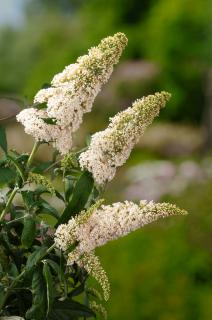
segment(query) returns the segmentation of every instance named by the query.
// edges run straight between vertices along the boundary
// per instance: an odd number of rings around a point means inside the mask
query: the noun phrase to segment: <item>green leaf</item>
[[[7,158],[12,162],[19,174],[23,181],[25,180],[24,174],[24,170],[23,168],[15,158],[9,155],[7,155]]]
[[[77,287],[72,290],[70,294],[70,297],[78,296],[79,295],[83,292],[85,288],[85,284],[83,283],[81,284]]]
[[[42,199],[36,203],[38,204],[40,208],[42,213],[47,213],[51,215],[58,220],[59,216],[59,214],[57,210],[53,207],[46,201],[43,199]]]
[[[53,278],[49,267],[46,261],[44,261],[43,272],[44,278],[46,282],[46,286],[47,302],[47,315],[48,315],[52,307],[54,299],[54,295]]]
[[[32,307],[27,311],[26,315],[26,319],[32,320],[42,320],[46,318],[46,296],[45,289],[46,291],[45,281],[42,273],[42,269],[38,269],[37,268],[33,274],[32,283],[32,292],[33,296]]]
[[[28,257],[26,265],[26,269],[29,270],[36,265],[38,261],[40,261],[46,252],[48,248],[46,247],[38,247],[32,254]]]
[[[52,310],[47,318],[47,320],[59,320],[57,319],[64,320],[69,320],[74,318],[83,317],[95,317],[95,313],[89,308],[87,306],[83,305],[78,302],[71,300],[66,299],[68,300],[62,301],[58,301],[54,303]]]
[[[51,125],[55,125],[57,121],[55,118],[41,118],[44,122]]]
[[[62,282],[65,280],[64,270],[54,261],[50,259],[46,259],[45,261],[46,261],[58,277],[61,283]]]
[[[50,88],[51,86],[51,84],[49,83],[44,83],[41,88],[44,89]]]
[[[4,153],[7,153],[7,140],[6,136],[5,127],[4,129],[1,125],[0,127],[0,147],[3,149]]]
[[[56,190],[55,189],[55,194],[57,198],[64,202],[65,202],[65,200],[61,194]]]
[[[73,177],[68,176],[66,177],[65,178],[64,184],[65,190],[65,199],[68,203],[69,202],[71,194],[72,194],[74,187],[74,185],[75,181],[71,178]]]
[[[87,172],[82,173],[82,174],[77,182],[73,191],[72,197],[70,201],[60,217],[58,221],[57,226],[60,224],[65,223],[69,220],[71,216],[78,214],[81,210],[83,210],[88,200],[93,188],[94,182],[92,176],[89,172],[85,171]]]
[[[44,109],[48,108],[47,107],[47,104],[45,103],[38,103],[40,104],[36,104],[35,107],[35,108],[39,110]]]
[[[15,180],[16,176],[16,174],[14,170],[9,168],[0,167],[0,186],[2,186],[11,182]]]
[[[8,274],[13,278],[16,278],[17,277],[19,273],[17,267],[14,263],[11,262],[9,266]]]
[[[30,248],[35,238],[36,234],[36,223],[34,217],[30,215],[28,215],[28,216],[24,218],[24,226],[21,237],[21,241],[22,245],[26,248]]]
[[[46,161],[48,162],[43,162],[32,168],[32,172],[34,173],[38,173],[40,174],[44,172],[52,163],[51,161]]]
[[[23,201],[29,211],[34,205],[34,192],[29,190],[23,190],[25,191],[21,191],[21,193]]]

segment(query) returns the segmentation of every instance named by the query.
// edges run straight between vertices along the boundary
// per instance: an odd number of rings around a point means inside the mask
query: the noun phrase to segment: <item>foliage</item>
[[[27,187],[31,181],[31,172],[36,171],[38,165],[29,163],[29,155],[21,155],[14,151],[7,151],[6,134],[1,126],[1,146],[5,153],[0,164],[1,173],[0,178],[1,186],[7,187],[7,192],[4,200],[1,204],[0,231],[1,244],[0,249],[0,305],[1,315],[18,315],[27,319],[41,320],[46,319],[52,320],[57,319],[76,319],[80,317],[94,317],[94,313],[89,307],[73,299],[84,291],[87,274],[85,270],[81,269],[76,265],[67,268],[62,252],[54,248],[52,228],[48,221],[53,221],[47,217],[53,217],[55,226],[60,220],[66,222],[72,213],[76,213],[85,207],[87,202],[92,200],[93,181],[90,177],[88,182],[85,178],[85,174],[81,174],[77,169],[70,169],[66,172],[61,169],[60,173],[63,177],[65,191],[64,198],[57,190],[55,194],[69,210],[65,209],[60,218],[58,212],[44,199],[44,195],[50,192],[48,186],[41,185],[41,181],[31,189]],[[17,193],[22,198],[21,205],[13,205],[12,200]],[[79,196],[79,187],[84,188],[88,186],[82,200]],[[54,158],[51,163],[47,163],[55,178]],[[41,218],[44,213],[47,218],[45,221]]]
[[[107,184],[114,176],[117,168],[125,163],[139,138],[165,105],[171,95],[164,91],[139,99],[130,107],[113,118],[106,130],[91,136],[90,146],[81,150],[73,152],[72,147],[68,142],[74,126],[79,126],[83,113],[90,112],[95,98],[101,86],[109,77],[127,42],[126,36],[121,32],[102,40],[99,46],[89,50],[88,55],[79,58],[76,64],[66,67],[62,73],[55,75],[50,87],[39,90],[38,95],[42,101],[34,101],[33,107],[20,112],[16,119],[24,125],[26,133],[33,135],[35,143],[30,154],[21,154],[14,150],[8,150],[5,129],[0,126],[0,147],[2,151],[0,184],[6,194],[2,197],[0,219],[0,316],[18,316],[28,320],[55,320],[59,318],[65,320],[95,317],[97,312],[105,319],[107,315],[104,307],[101,303],[101,294],[89,288],[87,281],[89,275],[96,279],[102,288],[104,300],[109,300],[110,286],[106,273],[95,253],[96,248],[125,235],[147,224],[172,215],[184,215],[188,213],[172,204],[141,200],[138,205],[130,201],[103,206],[101,197]],[[52,143],[56,149],[53,153],[52,160],[41,164],[33,161],[40,144]],[[47,194],[58,199],[64,205],[61,213],[46,198]],[[63,183],[63,193],[56,189],[54,185],[55,177]],[[52,118],[52,98],[56,117]],[[46,176],[47,172],[52,177],[51,183]],[[14,200],[16,195],[19,200],[18,206]],[[62,117],[65,122],[60,123]],[[65,148],[59,148],[60,144]]]

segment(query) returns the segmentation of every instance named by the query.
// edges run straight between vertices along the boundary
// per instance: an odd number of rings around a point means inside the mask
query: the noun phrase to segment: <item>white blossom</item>
[[[78,262],[78,265],[86,270],[90,276],[94,277],[99,283],[102,288],[103,292],[104,298],[106,301],[109,299],[110,291],[110,284],[106,273],[101,264],[99,258],[93,253],[95,252],[88,252],[90,253],[85,253]],[[69,259],[67,263],[70,264]]]
[[[90,112],[95,98],[101,89],[102,85],[108,80],[113,70],[113,66],[117,63],[123,50],[127,43],[127,37],[122,33],[118,33],[113,36],[103,39],[98,46],[90,49],[87,55],[78,58],[76,63],[68,66],[60,73],[54,76],[52,83],[52,87],[38,91],[34,99],[35,105],[46,103],[46,110],[38,110],[35,108],[31,108],[21,111],[16,119],[24,125],[26,133],[31,134],[38,141],[54,142],[54,146],[63,154],[69,152],[72,146],[72,134],[78,129],[82,122],[84,113]],[[53,119],[56,123],[50,126],[42,120],[43,117]]]
[[[71,218],[67,224],[61,224],[57,229],[55,235],[55,243],[57,247],[64,251],[68,250],[71,245],[76,244],[76,248],[68,254],[68,263],[71,264],[78,262],[83,255],[92,251],[97,247],[102,246],[111,240],[114,240],[124,236],[133,231],[143,226],[159,219],[167,217],[171,215],[186,214],[186,211],[178,208],[174,205],[166,203],[158,203],[143,201],[141,201],[139,205],[129,201],[125,201],[124,203],[117,202],[112,205],[103,205],[99,208],[94,206],[93,209],[89,209],[89,215],[87,212],[83,212],[74,218]]]
[[[48,118],[47,112],[44,110],[38,110],[34,108],[28,108],[20,112],[17,116],[17,121],[21,122],[24,125],[26,133],[32,135],[35,139],[37,141],[41,140],[40,141],[44,140],[44,141],[48,142],[57,137],[60,133],[59,127],[57,126],[53,126],[49,124],[45,123],[44,119]]]
[[[54,118],[57,120],[57,124],[64,126],[68,125],[71,126],[73,131],[77,130],[81,123],[83,114],[91,111],[94,100],[101,88],[103,84],[107,82],[113,70],[113,65],[117,63],[123,50],[127,43],[126,35],[118,33],[112,37],[108,37],[102,40],[98,46],[90,49],[87,55],[77,58],[77,63],[66,66],[62,72],[54,76],[52,83],[52,88],[43,89],[37,93],[33,102],[37,103],[47,102],[47,112],[49,116]]]
[[[122,165],[128,158],[132,149],[139,139],[148,125],[152,123],[153,119],[158,115],[160,110],[170,98],[170,94],[166,92],[162,92],[151,95],[135,101],[132,106],[124,111],[119,113],[111,119],[108,127],[103,131],[97,132],[92,136],[90,145],[87,151],[86,151],[81,154],[79,159],[81,168],[86,169],[92,173],[96,182],[101,185],[113,179],[116,172],[116,168]]]
[[[68,153],[72,145],[72,139],[71,134],[69,128],[63,128],[57,125],[48,124],[42,119],[48,119],[48,116],[46,110],[40,110],[33,108],[27,108],[20,112],[17,116],[17,121],[22,123],[24,125],[26,133],[32,135],[36,141],[42,141],[49,142],[53,141],[53,145],[58,149],[61,154],[65,154]]]

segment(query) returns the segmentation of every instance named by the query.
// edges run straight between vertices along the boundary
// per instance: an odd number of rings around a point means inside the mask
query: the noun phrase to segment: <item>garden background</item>
[[[30,151],[32,144],[31,138],[25,135],[22,126],[15,123],[15,114],[23,107],[29,105],[35,94],[44,83],[49,83],[54,74],[60,71],[104,37],[119,31],[125,32],[129,40],[126,50],[109,83],[97,98],[93,111],[85,116],[83,125],[76,135],[76,145],[81,146],[84,136],[106,127],[109,117],[129,106],[134,99],[161,90],[172,92],[172,98],[160,116],[148,130],[124,167],[118,170],[118,174],[106,191],[106,198],[108,203],[119,200],[168,200],[188,210],[191,215],[184,217],[175,217],[147,227],[97,250],[111,281],[112,293],[111,298],[107,306],[109,319],[158,320],[210,320],[212,313],[212,122],[212,71],[211,62],[212,44],[211,19],[212,7],[208,0],[106,0],[0,0],[0,122],[7,127],[10,147],[23,151]],[[44,160],[49,159],[46,145],[37,155]]]

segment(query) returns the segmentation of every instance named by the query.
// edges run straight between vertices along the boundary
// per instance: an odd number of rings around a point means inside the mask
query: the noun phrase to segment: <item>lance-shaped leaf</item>
[[[36,233],[36,223],[34,217],[30,215],[29,215],[24,218],[24,225],[21,237],[21,241],[22,245],[26,248],[30,248],[34,240]]]
[[[92,176],[89,172],[85,171],[87,172],[83,172],[78,181],[77,181],[70,201],[60,217],[56,226],[60,224],[65,223],[69,220],[71,216],[78,214],[81,210],[83,210],[88,200],[93,188],[94,182]]]
[[[32,279],[32,292],[33,296],[32,307],[27,311],[26,315],[26,319],[29,320],[33,319],[36,320],[44,320],[46,315],[46,306],[45,281],[42,272],[41,268],[37,268],[34,273]]]
[[[47,319],[48,320],[59,320],[57,319],[63,320],[78,319],[78,317],[95,317],[95,313],[89,308],[87,306],[83,305],[78,302],[71,300],[66,299],[68,300],[62,301],[57,301],[53,306],[52,310],[49,315]]]
[[[47,247],[39,247],[28,257],[26,265],[26,269],[29,270],[36,265],[38,261],[40,261],[45,254],[47,249]]]
[[[54,296],[53,279],[50,268],[49,267],[46,261],[44,259],[43,274],[46,283],[46,287],[47,303],[47,315],[48,315],[50,311],[54,300]]]

